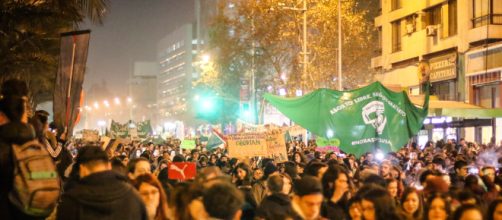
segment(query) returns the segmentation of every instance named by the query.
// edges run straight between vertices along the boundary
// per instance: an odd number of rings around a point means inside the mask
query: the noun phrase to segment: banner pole
[[[76,45],[76,41],[75,36],[72,36],[73,40],[72,57],[70,69],[70,76],[68,86],[66,104],[66,122],[65,129],[67,132],[69,124],[70,116],[69,111],[70,113],[70,100],[73,77],[74,67],[75,59]]]

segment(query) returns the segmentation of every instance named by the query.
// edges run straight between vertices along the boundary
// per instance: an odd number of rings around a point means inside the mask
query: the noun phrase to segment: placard
[[[191,150],[196,148],[196,144],[195,140],[182,140],[181,145],[180,144],[181,149],[187,149]]]
[[[269,132],[267,132],[266,137],[268,156],[272,158],[278,162],[283,162],[288,161],[285,138],[284,134],[281,130],[277,129],[278,130],[273,130]]]
[[[171,179],[181,180],[194,179],[196,175],[196,164],[193,162],[173,162],[168,164],[168,178]]]
[[[263,133],[241,133],[243,134],[228,135],[228,147],[229,157],[242,158],[246,157],[263,156],[268,156],[266,137]]]

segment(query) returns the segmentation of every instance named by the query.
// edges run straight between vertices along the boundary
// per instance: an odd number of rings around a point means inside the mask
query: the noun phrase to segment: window
[[[432,8],[427,11],[427,18],[428,20],[427,24],[430,25],[437,25],[442,24],[441,13],[441,9],[442,5],[440,5]]]
[[[378,32],[378,39],[377,52],[380,53],[382,52],[382,27],[379,27],[377,28]]]
[[[457,34],[457,27],[458,29],[457,20],[457,0],[453,0],[448,2],[448,36],[452,36]]]
[[[474,28],[491,24],[498,24],[498,25],[502,24],[502,1],[498,0],[473,0],[473,20],[472,18]]]
[[[401,22],[399,19],[398,21],[392,22],[392,52],[396,52],[401,51]]]
[[[402,7],[402,3],[401,1],[403,0],[391,0],[391,7],[392,11],[395,10],[400,9]]]

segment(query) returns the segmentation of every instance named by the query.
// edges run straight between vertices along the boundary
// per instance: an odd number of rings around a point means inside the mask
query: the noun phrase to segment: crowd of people
[[[396,219],[411,220],[461,220],[502,219],[502,199],[499,195],[502,187],[502,173],[499,169],[499,147],[493,142],[487,145],[478,145],[461,139],[431,142],[422,147],[412,143],[396,152],[369,152],[359,157],[350,154],[316,151],[315,141],[304,142],[298,139],[287,143],[288,161],[277,161],[268,157],[229,158],[226,150],[222,147],[209,152],[200,142],[194,150],[180,149],[180,140],[170,139],[161,144],[134,142],[109,149],[90,143],[78,146],[66,140],[66,133],[62,130],[52,134],[48,120],[48,112],[36,111],[30,114],[27,110],[27,87],[21,81],[11,80],[2,85],[0,105],[0,219],[147,219],[152,220],[175,219],[270,219],[274,220],[299,219],[384,220]],[[32,216],[13,202],[12,191],[18,190],[15,179],[19,168],[11,146],[20,144],[35,139],[44,146],[53,162],[61,183],[60,194],[50,214]],[[195,178],[188,180],[171,179],[169,175],[168,165],[173,162],[191,162],[196,164],[197,172]]]

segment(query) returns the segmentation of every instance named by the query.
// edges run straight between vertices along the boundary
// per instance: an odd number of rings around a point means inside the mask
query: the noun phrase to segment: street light
[[[107,101],[109,100],[104,100],[103,103],[106,108],[109,108],[110,106],[109,102]]]
[[[210,55],[206,54],[202,55],[202,62],[205,64],[209,63],[210,59]]]
[[[114,101],[116,105],[120,105],[121,103],[119,98],[117,97],[115,97]]]

